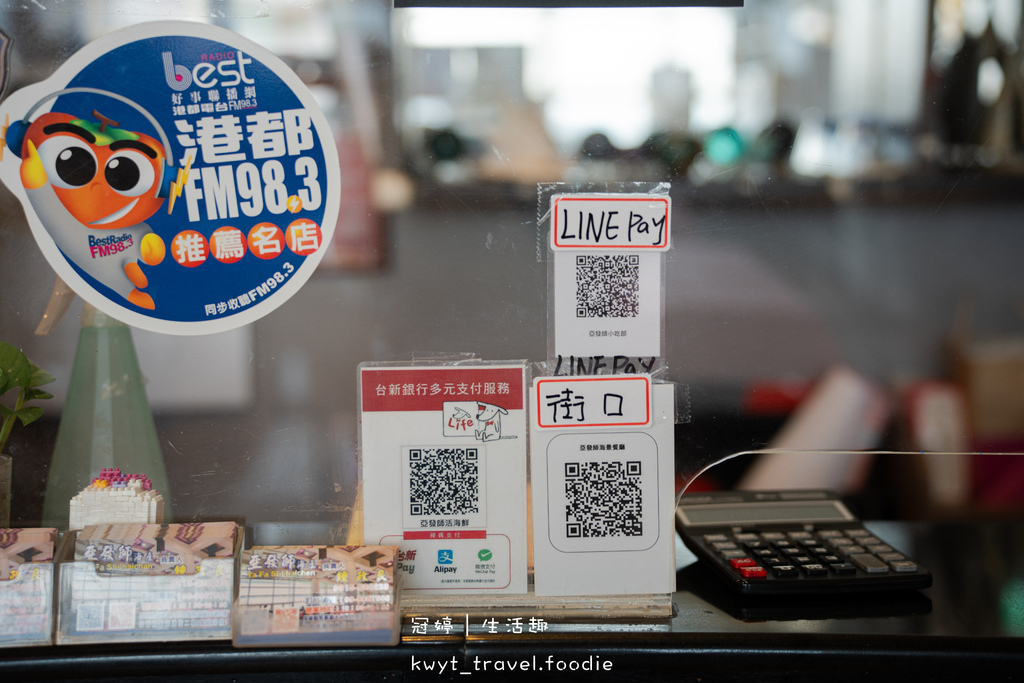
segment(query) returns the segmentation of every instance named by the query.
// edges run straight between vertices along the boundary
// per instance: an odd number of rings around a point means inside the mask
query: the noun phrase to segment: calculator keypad
[[[901,574],[916,573],[919,569],[917,565],[863,528],[845,529],[825,529],[784,532],[773,531],[762,533],[738,530],[731,533],[716,533],[703,536],[704,543],[729,564],[732,569],[746,580],[781,579],[836,577],[854,577],[860,572],[868,575]]]

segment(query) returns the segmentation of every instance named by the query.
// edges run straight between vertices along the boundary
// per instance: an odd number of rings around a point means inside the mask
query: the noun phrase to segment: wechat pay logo
[[[478,559],[483,562],[486,562],[491,560],[493,556],[492,552],[488,549],[481,549],[478,553]]]

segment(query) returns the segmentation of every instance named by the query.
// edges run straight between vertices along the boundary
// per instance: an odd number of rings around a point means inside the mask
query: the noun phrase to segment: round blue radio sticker
[[[83,298],[114,317],[136,327],[171,334],[207,334],[251,323],[286,301],[312,275],[332,236],[339,207],[340,173],[336,147],[327,122],[304,85],[284,63],[268,51],[228,30],[198,23],[159,22],[123,29],[87,45],[59,68],[51,78],[13,93],[1,106],[0,178],[21,200],[34,234],[51,267]]]

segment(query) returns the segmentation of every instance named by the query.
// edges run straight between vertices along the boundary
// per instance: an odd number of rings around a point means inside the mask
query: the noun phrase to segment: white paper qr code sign
[[[552,276],[549,297],[552,302],[554,321],[554,353],[563,356],[661,356],[663,307],[663,255],[659,252],[633,253],[622,249],[607,252],[557,251],[552,254]]]
[[[658,446],[653,438],[641,432],[606,432],[595,434],[561,434],[552,439],[547,448],[547,474],[549,509],[548,532],[552,546],[563,552],[606,552],[647,550],[657,542],[659,535]]]
[[[672,528],[674,469],[674,385],[654,383],[651,388],[651,418],[649,426],[589,428],[574,430],[544,429],[533,419],[530,446],[533,497],[534,585],[536,595],[552,596],[670,593],[674,590],[674,534]],[[538,378],[530,395],[532,411],[539,411],[536,385],[551,378]]]
[[[527,477],[526,364],[522,362],[461,361],[457,363],[427,362],[410,364],[366,363],[360,365],[360,438],[364,507],[364,535],[368,542],[400,547],[395,567],[406,591],[433,591],[437,594],[527,592]]]

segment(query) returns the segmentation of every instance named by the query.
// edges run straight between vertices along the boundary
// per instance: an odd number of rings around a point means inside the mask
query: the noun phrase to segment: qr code
[[[409,509],[412,516],[466,515],[480,512],[480,456],[478,448],[421,447],[408,449],[409,493]]]
[[[578,318],[588,318],[592,317],[611,318],[637,317],[639,313],[639,294],[640,260],[637,254],[625,255],[577,255],[576,260],[576,309]]]
[[[116,602],[112,601],[108,603],[108,630],[134,630],[136,627],[136,603],[132,602]]]
[[[643,535],[642,514],[643,499],[641,485],[642,466],[640,461],[611,461],[607,462],[568,462],[564,464],[566,505],[566,537],[571,538],[602,538],[628,536],[639,536]]]
[[[105,603],[87,603],[79,605],[76,617],[76,630],[81,632],[84,631],[100,631],[104,630],[105,611]]]

